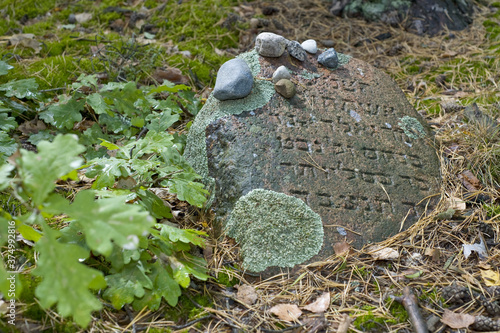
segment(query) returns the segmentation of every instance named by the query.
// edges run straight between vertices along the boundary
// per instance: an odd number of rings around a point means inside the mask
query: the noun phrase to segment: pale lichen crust
[[[253,88],[250,94],[246,97],[241,99],[220,101],[210,95],[201,111],[199,112],[189,131],[184,156],[200,175],[203,176],[207,183],[211,183],[208,173],[208,167],[205,137],[205,128],[212,122],[218,119],[226,116],[239,114],[243,112],[257,109],[267,104],[276,91],[272,83],[264,80],[255,80]],[[254,79],[260,72],[259,56],[255,50],[237,56],[246,61],[250,68]]]
[[[260,272],[271,266],[284,267],[292,267],[308,260],[319,252],[323,244],[324,232],[321,217],[300,199],[281,193],[256,188],[238,200],[226,223],[225,228],[228,235],[233,238],[240,244],[243,261],[243,268],[253,272]]]
[[[404,133],[410,138],[417,140],[417,139],[426,137],[428,135],[427,134],[422,124],[415,118],[407,116],[403,116],[405,117],[400,118],[400,122],[398,122],[398,126],[403,129]]]

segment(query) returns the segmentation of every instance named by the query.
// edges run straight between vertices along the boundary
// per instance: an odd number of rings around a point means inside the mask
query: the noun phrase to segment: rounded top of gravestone
[[[307,53],[303,62],[285,53],[279,57],[262,57],[256,50],[238,56],[248,64],[254,78],[254,85],[249,95],[241,99],[220,101],[210,96],[190,128],[184,155],[213,191],[213,208],[216,214],[216,229],[222,230],[230,221],[246,220],[245,213],[235,208],[241,198],[255,190],[264,190],[296,197],[322,218],[324,241],[319,253],[304,263],[325,260],[334,253],[333,244],[346,240],[356,247],[384,239],[406,229],[432,208],[433,203],[429,201],[439,190],[439,162],[432,146],[432,137],[424,121],[407,100],[403,92],[388,75],[364,62],[336,52],[332,49],[315,54]],[[289,83],[294,84],[295,96],[287,98],[276,92],[272,77],[282,65],[290,73]],[[242,258],[265,256],[266,248],[249,241],[242,251]],[[257,223],[270,224],[274,218],[272,212],[265,209],[251,218]],[[320,64],[319,58],[336,54],[337,63]],[[241,227],[240,231],[252,233],[251,228]],[[280,231],[276,237],[287,235]],[[301,249],[297,248],[297,255],[302,255]],[[266,268],[264,275],[272,271]]]

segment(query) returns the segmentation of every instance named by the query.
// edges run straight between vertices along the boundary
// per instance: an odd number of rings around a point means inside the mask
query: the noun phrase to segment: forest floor
[[[35,77],[45,92],[54,94],[73,82],[81,73],[100,73],[102,80],[135,80],[142,84],[153,84],[164,79],[189,85],[202,101],[210,93],[218,67],[232,57],[253,47],[255,35],[264,31],[276,32],[291,40],[315,39],[321,47],[330,40],[337,51],[363,60],[391,75],[417,110],[428,122],[435,133],[437,151],[441,161],[442,186],[438,208],[407,230],[379,244],[388,251],[378,256],[366,248],[354,249],[347,246],[329,260],[305,266],[294,276],[282,275],[262,281],[237,269],[238,248],[230,238],[215,237],[210,224],[213,216],[175,201],[184,218],[181,225],[208,232],[205,253],[211,277],[208,281],[192,281],[175,308],[163,303],[157,311],[106,308],[93,316],[93,320],[86,332],[342,332],[425,332],[414,327],[424,325],[432,332],[500,331],[500,104],[499,100],[500,68],[500,3],[486,2],[477,5],[473,24],[463,31],[448,31],[436,37],[419,36],[385,24],[332,16],[328,11],[329,1],[204,1],[105,1],[99,2],[53,3],[35,5],[37,12],[21,15],[13,11],[16,2],[8,0],[3,12],[11,15],[0,26],[6,48],[1,52],[3,59],[15,59],[17,66],[0,83],[19,78]],[[78,331],[69,319],[63,319],[53,310],[46,310],[44,317],[30,318],[28,308],[37,306],[36,299],[25,303],[25,323],[18,331],[58,331],[63,323],[68,331]],[[279,304],[291,306],[278,315],[272,314],[270,309]],[[68,20],[69,14],[92,13],[92,18],[78,17],[78,21]],[[21,36],[19,40],[9,40],[14,33],[35,34]],[[178,128],[181,132],[192,118],[186,117]],[[289,316],[296,309],[302,309],[302,315]],[[417,305],[422,315],[413,319]],[[315,312],[303,308],[314,303]]]

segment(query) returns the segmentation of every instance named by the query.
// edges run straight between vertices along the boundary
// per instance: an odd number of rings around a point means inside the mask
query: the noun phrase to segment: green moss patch
[[[323,243],[323,228],[320,216],[309,208],[304,202],[297,198],[281,193],[260,189],[255,189],[238,200],[226,224],[227,234],[240,243],[243,260],[243,267],[251,271],[260,272],[271,266],[286,267],[291,267],[304,262],[319,252]]]

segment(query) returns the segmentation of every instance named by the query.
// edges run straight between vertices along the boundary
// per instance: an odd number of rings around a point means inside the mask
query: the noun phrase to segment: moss
[[[22,63],[16,64],[9,74],[1,78],[6,81],[5,82],[16,79],[23,79],[27,77],[35,77],[39,84],[40,90],[66,86],[72,82],[81,72],[81,68],[73,57],[59,56],[55,57],[48,57],[32,63]]]
[[[239,283],[240,281],[232,275],[222,272],[218,274],[217,282],[228,287],[232,287]]]
[[[488,217],[491,217],[489,218],[496,216],[500,214],[500,205],[495,205],[483,204],[483,206],[487,213]]]
[[[59,1],[54,2],[54,1],[25,0],[24,0],[2,0],[2,8],[4,8],[8,16],[16,20],[19,20],[25,17],[29,19],[32,19],[38,16],[44,16],[48,13],[54,10],[55,7],[57,7]]]
[[[130,60],[136,64],[123,69],[119,68],[107,69],[111,80],[118,78],[129,80],[144,79],[154,67],[167,66],[180,68],[186,75],[191,70],[202,85],[212,85],[215,71],[229,58],[215,54],[214,48],[223,49],[237,47],[239,30],[233,27],[230,31],[220,25],[230,11],[231,6],[237,4],[237,0],[209,0],[175,3],[170,3],[160,11],[154,11],[147,23],[155,25],[159,30],[155,38],[161,43],[172,39],[179,50],[188,50],[194,55],[192,60],[178,54],[169,54],[163,47],[159,56],[146,63],[147,57]],[[80,25],[94,31],[98,30],[100,25],[108,25],[118,18],[125,19],[125,14],[103,10],[108,7],[128,8],[122,0],[104,0],[97,5],[92,1],[84,0],[73,3],[62,2],[61,0],[51,1],[23,0],[18,1],[6,0],[1,4],[7,19],[0,21],[0,30],[4,33],[34,33],[43,45],[40,55],[28,48],[16,48],[14,53],[22,58],[48,57],[60,55],[85,56],[89,55],[90,43],[68,37],[76,33],[65,30],[54,31],[54,26],[68,23],[68,14],[87,12],[93,14],[93,19]],[[148,0],[145,5],[152,8],[161,5],[158,1]],[[124,34],[139,33],[139,29],[127,27]],[[113,42],[108,46],[114,46],[114,33],[108,33],[105,37]],[[35,19],[21,26],[17,23],[23,18]],[[44,40],[46,35],[56,35],[58,39]],[[0,57],[14,50],[0,50]],[[9,30],[16,27],[20,27],[19,31]],[[52,87],[56,84],[47,83],[46,86]],[[80,36],[85,38],[84,33],[80,32]],[[26,70],[29,74],[36,71]],[[131,11],[138,9],[130,7]],[[93,39],[94,35],[86,38]],[[136,63],[142,63],[140,67]]]
[[[393,317],[388,317],[381,314],[377,314],[372,311],[376,309],[376,307],[369,305],[362,306],[363,313],[357,314],[354,322],[353,323],[356,328],[362,331],[367,331],[372,330],[377,331],[383,331],[387,328],[387,324],[392,325],[404,322],[409,318],[404,307],[400,304],[391,300],[386,300],[386,306],[388,306],[390,312]]]
[[[98,22],[102,24],[102,23],[106,23],[110,24],[116,20],[118,19],[122,19],[124,17],[123,14],[115,12],[100,12],[97,16]]]
[[[203,307],[209,307],[213,304],[210,298],[211,297],[200,294],[191,297],[191,299],[185,295],[181,295],[176,306],[175,307],[167,306],[166,305],[164,317],[167,321],[168,320],[172,321],[176,323],[186,322],[195,319],[200,313],[204,312]],[[197,305],[201,305],[202,308],[198,308]]]
[[[24,303],[29,304],[28,308],[23,312],[23,316],[35,320],[41,320],[46,317],[46,313],[39,305],[35,300],[35,290],[38,285],[42,279],[38,277],[28,274],[20,274],[21,281],[23,285],[23,289],[19,299]]]
[[[388,307],[391,314],[394,318],[397,323],[401,323],[406,322],[409,318],[408,312],[406,310],[402,304],[393,300],[389,298],[385,300],[386,306]]]
[[[285,194],[261,189],[256,189],[239,199],[229,217],[225,227],[228,235],[240,243],[244,268],[254,272],[260,272],[271,266],[290,267],[303,263],[318,253],[322,246],[324,237],[322,221],[320,216],[309,208],[302,200]]]

